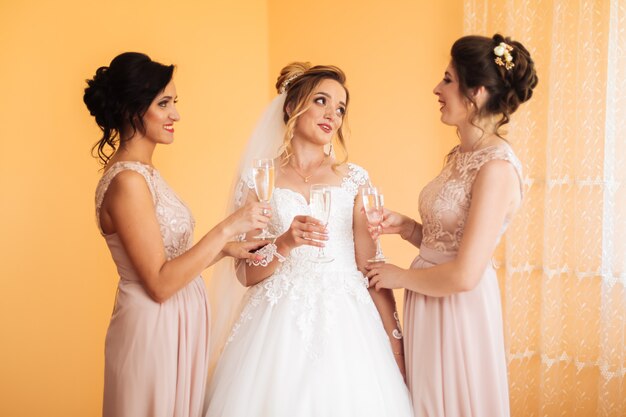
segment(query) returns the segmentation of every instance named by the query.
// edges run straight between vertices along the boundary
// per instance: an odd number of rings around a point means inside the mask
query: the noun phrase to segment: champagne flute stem
[[[380,238],[378,237],[376,240],[376,253],[375,257],[377,258],[381,258],[384,257],[381,246],[380,242]]]
[[[382,251],[382,249],[380,241],[380,234],[378,234],[375,240],[376,253],[375,254],[374,258],[372,258],[372,261],[377,262],[386,262],[386,259]],[[378,225],[378,229],[380,233],[381,228]]]

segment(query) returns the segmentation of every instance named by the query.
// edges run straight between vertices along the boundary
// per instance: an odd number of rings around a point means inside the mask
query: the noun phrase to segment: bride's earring
[[[331,142],[328,149],[329,149],[327,154],[325,155],[329,156],[332,156],[333,154],[333,146],[332,142]]]

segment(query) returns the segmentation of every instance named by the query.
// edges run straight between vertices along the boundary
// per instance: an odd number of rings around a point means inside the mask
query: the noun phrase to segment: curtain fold
[[[465,0],[464,5],[464,30],[466,34],[491,35],[498,32],[522,42],[531,52],[538,70],[539,84],[532,99],[518,110],[509,127],[508,137],[524,165],[526,194],[523,205],[497,251],[496,259],[502,292],[512,416],[626,416],[626,0]]]

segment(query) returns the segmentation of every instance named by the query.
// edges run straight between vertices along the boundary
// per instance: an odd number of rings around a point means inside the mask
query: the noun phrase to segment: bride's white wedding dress
[[[331,211],[328,227],[329,237],[325,250],[335,261],[325,264],[311,263],[308,258],[316,255],[317,248],[306,246],[297,247],[269,278],[248,289],[242,303],[241,314],[233,327],[208,389],[208,417],[254,417],[258,416],[285,417],[350,417],[411,417],[412,413],[408,391],[396,364],[387,334],[367,288],[367,280],[356,267],[353,233],[353,207],[360,186],[368,182],[366,170],[349,163],[349,172],[340,186],[332,188]],[[302,195],[289,189],[275,188],[271,202],[273,214],[270,230],[276,234],[285,233],[296,215],[310,214],[308,203]]]

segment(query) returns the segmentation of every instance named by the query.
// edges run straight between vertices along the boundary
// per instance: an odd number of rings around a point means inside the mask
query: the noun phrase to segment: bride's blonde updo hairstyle
[[[283,143],[283,150],[282,154],[283,162],[287,164],[292,154],[291,138],[293,138],[295,126],[300,115],[307,111],[311,104],[310,100],[314,93],[317,86],[325,79],[332,79],[342,85],[346,93],[346,112],[342,119],[342,123],[337,132],[337,144],[344,155],[343,159],[334,165],[340,165],[348,159],[344,130],[346,123],[349,101],[349,92],[345,85],[346,79],[344,72],[336,66],[326,66],[322,65],[312,66],[307,62],[293,62],[282,69],[276,83],[276,88],[279,94],[286,93],[285,103],[283,109],[283,119],[286,125],[286,131]],[[292,110],[289,116],[287,109]]]

